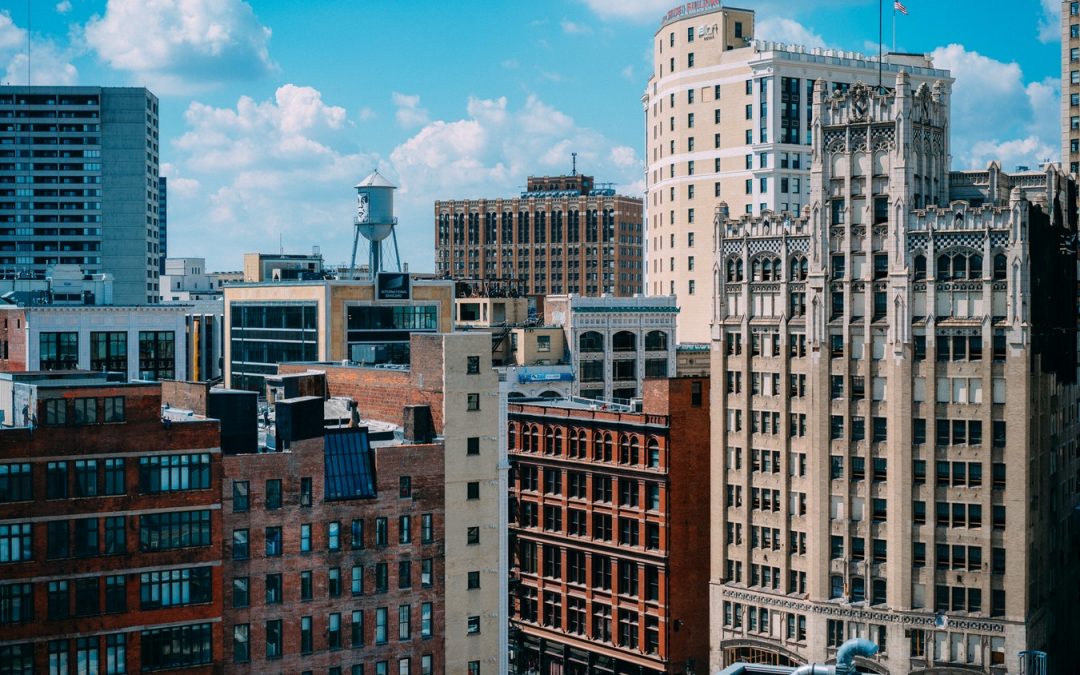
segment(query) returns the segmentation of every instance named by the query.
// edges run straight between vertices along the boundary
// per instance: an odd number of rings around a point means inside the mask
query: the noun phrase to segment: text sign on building
[[[526,383],[564,381],[573,381],[573,374],[570,372],[532,372],[526,371],[518,373],[518,379],[520,383]]]
[[[408,273],[386,272],[382,272],[377,275],[377,300],[409,300],[411,288],[410,281],[410,277]]]
[[[678,19],[687,17],[712,10],[722,8],[723,4],[722,0],[695,0],[675,7],[667,12],[662,22],[662,25]]]

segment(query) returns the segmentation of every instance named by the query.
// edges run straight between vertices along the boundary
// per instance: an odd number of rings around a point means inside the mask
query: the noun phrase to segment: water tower
[[[354,219],[354,240],[350,265],[351,276],[356,277],[356,255],[360,236],[367,240],[369,247],[369,273],[373,280],[380,271],[400,271],[400,262],[395,228],[397,221],[393,214],[393,192],[397,188],[376,170],[356,185],[357,195],[356,213]],[[392,267],[388,262],[392,253]]]

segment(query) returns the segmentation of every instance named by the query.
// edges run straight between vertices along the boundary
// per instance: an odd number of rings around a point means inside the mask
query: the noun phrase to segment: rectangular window
[[[122,633],[117,634],[110,634],[105,636],[106,650],[106,675],[117,675],[126,673],[126,635]]]
[[[340,597],[341,593],[341,571],[339,567],[332,567],[327,570],[327,585],[328,597],[333,598]]]
[[[337,551],[341,549],[340,530],[340,522],[336,521],[332,521],[327,524],[327,545],[329,551]]]
[[[143,552],[203,546],[210,546],[212,538],[210,510],[192,510],[140,515],[140,548]]]
[[[364,534],[363,519],[353,519],[351,522],[351,548],[355,550],[362,549],[364,548]]]
[[[327,641],[328,649],[333,650],[341,649],[342,644],[341,639],[341,617],[340,613],[332,613],[328,615],[327,630]]]
[[[375,639],[375,643],[379,645],[388,643],[388,610],[384,607],[376,608]]]
[[[350,628],[351,632],[351,646],[354,648],[360,647],[364,645],[364,618],[362,609],[352,611]]]
[[[268,479],[265,484],[266,493],[265,498],[265,509],[272,510],[280,509],[282,505],[282,481],[279,479]]]
[[[249,606],[250,600],[249,577],[236,577],[233,579],[232,600],[232,606],[235,608],[241,608]]]
[[[249,531],[246,529],[233,530],[232,551],[232,559],[237,560],[244,560],[249,558]]]
[[[32,620],[34,615],[33,596],[33,586],[29,583],[11,583],[0,585],[0,626],[27,622]]]
[[[199,567],[144,573],[140,574],[140,609],[147,610],[207,603],[212,600],[212,580],[210,567]],[[280,574],[278,584],[280,594]],[[236,597],[234,584],[234,603]]]
[[[33,499],[33,488],[31,463],[0,464],[0,502],[6,502],[27,501]]]
[[[265,623],[265,655],[267,660],[280,658],[282,655],[282,620],[270,620]]]
[[[210,489],[210,453],[198,453],[195,454],[161,455],[141,457],[139,463],[140,491],[146,494],[154,494],[178,491]]]
[[[105,576],[105,609],[106,613],[121,613],[126,612],[127,608],[126,577],[122,575]]]
[[[264,534],[265,538],[265,555],[268,557],[274,557],[281,556],[283,552],[282,527],[278,526],[265,528]]]
[[[142,669],[148,671],[183,668],[211,663],[213,658],[212,647],[212,624],[208,623],[188,625],[142,631],[140,636]],[[280,621],[278,621],[279,631],[280,637]]]
[[[175,378],[175,331],[139,331],[139,365],[140,379],[149,380],[171,379]]]
[[[42,332],[39,337],[39,369],[44,371],[57,370],[73,370],[78,369],[78,332]],[[123,370],[126,370],[126,363]]]

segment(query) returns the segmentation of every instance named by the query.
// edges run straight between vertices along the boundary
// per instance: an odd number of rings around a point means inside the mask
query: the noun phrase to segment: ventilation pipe
[[[870,657],[877,653],[879,648],[877,644],[869,640],[861,638],[854,638],[843,643],[839,648],[837,654],[837,660],[835,665],[809,664],[800,667],[793,671],[790,675],[851,675],[854,671],[854,656]]]

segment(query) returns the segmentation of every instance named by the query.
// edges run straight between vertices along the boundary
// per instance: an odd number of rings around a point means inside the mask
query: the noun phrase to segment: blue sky
[[[27,46],[33,84],[148,85],[161,99],[161,162],[170,182],[169,255],[205,256],[210,269],[240,269],[243,251],[277,250],[279,236],[287,251],[303,252],[318,244],[329,263],[346,262],[351,245],[352,185],[376,167],[401,186],[397,202],[401,255],[416,271],[433,269],[432,201],[436,199],[514,195],[529,175],[568,171],[571,151],[579,152],[578,169],[637,194],[642,188],[644,127],[640,100],[648,75],[651,38],[672,0],[554,0],[543,2],[276,0],[14,0],[0,11],[0,75],[7,84],[27,82]],[[1059,157],[1059,2],[1055,0],[906,0],[909,15],[897,18],[897,49],[933,53],[937,66],[953,70],[953,167],[982,166],[995,157],[1007,168]],[[757,10],[758,37],[866,52],[877,50],[878,5],[875,0],[745,0],[732,4]],[[885,41],[891,42],[892,3],[885,0]]]

